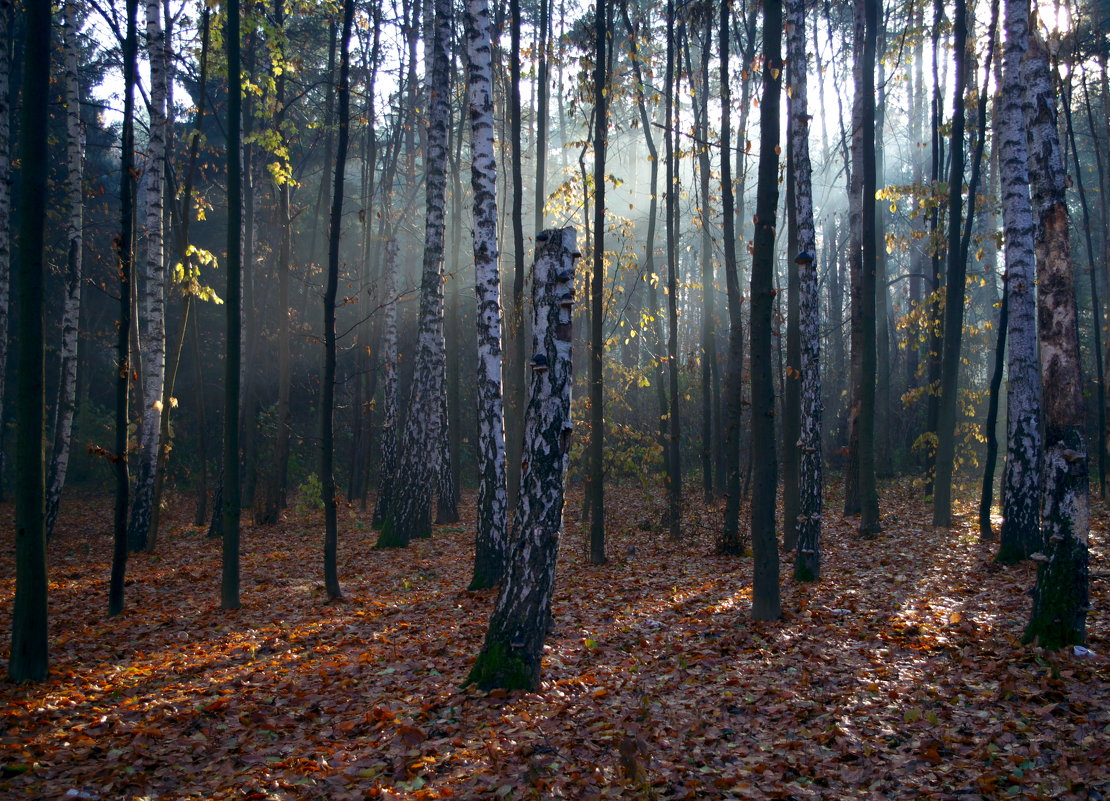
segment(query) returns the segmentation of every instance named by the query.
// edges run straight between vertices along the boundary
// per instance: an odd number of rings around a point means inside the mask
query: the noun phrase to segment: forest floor
[[[594,568],[585,560],[585,528],[569,510],[554,603],[555,630],[544,653],[542,692],[485,692],[461,687],[483,638],[495,591],[470,592],[473,498],[463,505],[464,519],[403,550],[375,551],[367,514],[341,509],[340,575],[346,602],[325,604],[322,582],[322,517],[292,513],[278,526],[258,529],[244,520],[241,610],[219,610],[220,547],[191,525],[184,498],[166,513],[158,554],[134,556],[129,568],[126,613],[105,618],[110,552],[110,498],[69,498],[50,554],[51,676],[43,685],[0,684],[0,799],[242,799],[486,798],[1083,799],[1110,798],[1110,592],[1106,539],[1110,518],[1099,503],[1093,517],[1091,655],[1051,654],[1018,643],[1030,607],[1033,567],[997,567],[978,539],[969,507],[951,531],[931,528],[928,511],[906,488],[884,487],[885,535],[866,542],[833,510],[826,516],[824,578],[815,585],[796,584],[784,559],[782,622],[749,621],[751,560],[720,557],[713,552],[720,513],[691,503],[681,543],[657,526],[662,500],[633,487],[609,493],[608,564]],[[11,534],[0,543],[0,657],[7,661],[13,558]]]

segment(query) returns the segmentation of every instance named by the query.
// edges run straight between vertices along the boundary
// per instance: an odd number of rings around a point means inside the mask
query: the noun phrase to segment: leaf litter
[[[276,527],[243,526],[242,609],[230,613],[218,609],[219,545],[191,525],[184,498],[165,513],[159,554],[132,556],[125,615],[105,618],[110,551],[110,499],[94,498],[68,505],[50,549],[51,676],[41,685],[0,684],[0,799],[239,799],[245,801],[477,798],[774,799],[1099,799],[1110,796],[1110,682],[1105,543],[1108,515],[1100,505],[1092,518],[1092,600],[1087,651],[1048,652],[1019,644],[1034,578],[1033,566],[998,567],[978,540],[969,506],[951,530],[934,529],[908,484],[884,488],[887,533],[877,540],[859,540],[853,520],[826,513],[822,582],[797,585],[783,555],[783,621],[750,622],[751,560],[718,556],[709,524],[721,511],[691,502],[689,535],[676,543],[658,525],[658,500],[626,487],[607,508],[608,564],[588,565],[579,496],[570,496],[541,691],[530,693],[460,687],[481,644],[495,591],[470,592],[473,504],[462,504],[464,519],[403,550],[375,551],[367,514],[350,508],[341,513],[340,574],[346,602],[326,605],[321,567],[322,521],[310,513],[288,513]],[[12,536],[2,545],[0,626],[9,631],[14,584]]]

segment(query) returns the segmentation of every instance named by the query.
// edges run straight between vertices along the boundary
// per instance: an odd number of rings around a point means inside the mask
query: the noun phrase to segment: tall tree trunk
[[[763,92],[760,107],[760,148],[750,293],[751,297],[752,449],[755,454],[751,511],[751,532],[754,558],[752,617],[757,620],[777,620],[781,614],[778,548],[775,526],[777,477],[777,461],[775,451],[775,405],[772,369],[772,323],[776,217],[778,202],[778,153],[780,146],[781,43],[783,27],[781,0],[765,0],[763,34]]]
[[[471,125],[473,234],[475,277],[477,345],[477,369],[476,402],[478,417],[478,440],[477,447],[479,479],[474,569],[470,589],[479,589],[499,584],[503,573],[507,538],[507,505],[505,451],[505,426],[501,379],[502,367],[499,256],[497,239],[496,164],[494,148],[494,119],[489,10],[487,0],[469,0],[465,17],[465,32],[467,44],[468,104]]]
[[[589,384],[590,414],[590,472],[589,491],[591,496],[590,561],[596,565],[605,563],[604,448],[605,425],[603,384],[604,336],[605,225],[606,154],[608,135],[608,68],[607,47],[609,8],[609,0],[598,0],[595,13],[595,40],[596,58],[594,82],[594,169],[593,266],[590,285],[591,317]]]
[[[278,510],[286,508],[288,496],[288,466],[292,433],[292,414],[290,406],[291,380],[291,347],[289,283],[292,266],[293,236],[291,201],[292,181],[283,179],[277,188],[278,199],[277,220],[279,231],[279,240],[277,266],[278,278],[278,392],[276,408],[276,431],[272,480],[275,484],[270,492],[270,503]],[[283,119],[286,108],[287,71],[283,68],[276,81],[276,102]],[[285,30],[285,0],[274,0],[275,19],[279,30]],[[286,56],[283,42],[278,56],[284,61]]]
[[[1020,561],[1041,550],[1040,512],[1043,458],[1041,432],[1041,378],[1038,363],[1033,214],[1029,192],[1028,150],[1024,117],[1025,89],[1021,66],[1028,47],[1029,0],[1006,0],[1004,66],[998,129],[999,145],[999,164],[1002,193],[1008,315],[1007,455],[1003,475],[1002,503],[1003,509],[999,562]]]
[[[134,223],[133,214],[135,195],[134,164],[134,92],[137,79],[137,14],[138,0],[126,0],[126,33],[122,48],[124,80],[124,107],[122,125],[120,179],[120,233],[116,244],[119,262],[119,316],[117,322],[117,353],[115,390],[115,432],[113,460],[115,480],[115,497],[113,521],[113,552],[108,601],[108,616],[116,616],[124,610],[124,586],[127,562],[127,517],[129,498],[128,434],[129,420],[129,391],[132,371],[130,345],[134,244]]]
[[[675,83],[675,73],[678,67],[676,55],[675,22],[675,0],[667,0],[667,71],[665,81],[665,126],[666,188],[667,286],[668,329],[667,352],[669,401],[667,425],[668,435],[667,459],[668,521],[671,537],[677,539],[681,532],[682,475],[681,470],[679,397],[677,277],[678,273],[677,218],[677,188],[678,184],[676,148],[674,140],[676,131],[675,101],[678,89]]]
[[[340,72],[337,90],[338,116],[333,196],[330,219],[327,277],[324,301],[324,360],[321,384],[321,493],[323,497],[325,514],[324,561],[325,589],[329,602],[343,599],[338,578],[337,557],[338,542],[337,497],[334,474],[334,391],[336,379],[336,334],[335,315],[339,273],[339,251],[341,240],[344,183],[349,136],[350,80],[350,42],[354,10],[354,0],[344,0],[340,53]]]
[[[721,178],[723,251],[729,321],[728,350],[724,390],[725,428],[726,501],[720,549],[723,553],[735,555],[744,551],[739,529],[740,495],[740,451],[739,444],[742,409],[743,326],[741,312],[742,304],[737,261],[732,157],[730,47],[730,24],[729,3],[722,3],[720,8],[719,35],[721,101]]]
[[[142,418],[140,422],[139,462],[127,544],[132,551],[145,548],[150,531],[159,448],[166,349],[165,320],[165,271],[163,219],[166,158],[168,70],[160,0],[147,0],[146,13],[147,48],[150,71],[149,136],[143,180],[146,190],[143,206],[144,220],[140,236],[145,243],[143,265],[142,300],[139,323],[142,331]]]
[[[22,88],[23,106],[20,120],[21,142],[21,175],[19,245],[20,312],[17,403],[17,461],[15,543],[16,581],[12,614],[12,638],[8,669],[10,679],[17,682],[45,680],[48,672],[48,630],[46,541],[44,511],[44,464],[43,443],[45,398],[43,329],[44,305],[44,242],[48,172],[46,127],[48,120],[46,99],[50,88],[51,21],[49,3],[32,3],[27,6]]]
[[[521,23],[520,0],[509,0],[510,51],[509,62],[508,110],[510,155],[510,174],[512,183],[511,220],[513,239],[513,283],[507,330],[508,347],[505,360],[506,384],[505,410],[507,443],[507,475],[508,508],[515,512],[519,503],[518,492],[520,484],[524,418],[526,399],[526,336],[524,300],[525,276],[525,259],[523,233],[523,197],[520,82],[521,78],[520,49],[520,35]]]
[[[64,91],[66,103],[67,148],[66,153],[67,257],[61,339],[58,395],[54,410],[52,430],[52,451],[47,484],[45,521],[47,538],[52,537],[68,466],[76,399],[78,356],[78,336],[80,321],[82,272],[83,226],[83,181],[85,133],[80,117],[80,92],[78,78],[78,26],[75,3],[66,3],[64,10]]]
[[[242,311],[241,298],[242,171],[241,152],[240,0],[227,0],[225,38],[227,50],[228,106],[228,203],[226,312],[224,426],[222,488],[222,552],[221,607],[227,610],[239,609],[240,571],[240,492],[239,433]]]
[[[860,534],[865,537],[876,536],[881,530],[875,464],[876,329],[876,279],[878,243],[875,229],[877,177],[875,122],[875,71],[879,0],[863,0],[865,24],[861,94],[863,99],[862,122],[862,188],[861,255],[862,259],[861,282],[861,373],[859,431],[859,446]]]
[[[1070,227],[1066,193],[1068,178],[1064,169],[1057,123],[1056,95],[1046,47],[1035,31],[1030,31],[1029,46],[1023,66],[1029,146],[1032,205],[1037,223],[1035,240],[1041,376],[1044,394],[1045,465],[1042,504],[1042,550],[1033,557],[1039,564],[1031,614],[1023,639],[1049,649],[1085,644],[1088,597],[1089,476],[1077,306],[1070,248]]]
[[[14,8],[12,0],[0,0],[0,42],[6,43],[0,50],[0,500],[4,499],[5,450],[4,446],[5,412],[5,388],[7,372],[11,261],[10,232],[11,224],[11,206],[10,99],[10,74],[11,68],[10,49],[7,43],[12,40]]]
[[[821,566],[822,492],[823,488],[821,434],[820,337],[819,291],[816,264],[816,239],[813,212],[806,69],[805,0],[786,0],[788,109],[789,145],[794,174],[794,195],[798,253],[793,257],[798,269],[798,304],[800,399],[798,438],[796,444],[787,440],[786,447],[796,449],[799,455],[797,516],[795,522],[797,534],[794,574],[798,581],[813,581],[820,578]]]
[[[504,577],[482,649],[466,681],[484,688],[496,687],[538,689],[544,641],[551,627],[551,607],[564,503],[564,481],[569,460],[571,373],[571,331],[576,243],[574,228],[540,232],[537,236],[537,255],[533,276],[533,367],[530,379],[530,395],[525,429],[526,443],[519,511],[514,518]]]
[[[964,140],[967,73],[967,10],[965,0],[955,0],[953,50],[954,48],[955,80],[950,146],[950,169],[948,185],[948,236],[940,394],[938,413],[937,446],[934,474],[933,525],[947,527],[952,525],[952,485],[955,454],[959,382],[959,370],[965,300],[966,262],[961,244],[961,228],[963,221]]]
[[[430,502],[436,483],[436,466],[440,460],[439,439],[444,434],[441,417],[444,389],[443,273],[448,125],[450,121],[449,90],[450,4],[445,0],[435,0],[433,34],[429,56],[429,109],[426,138],[426,225],[420,300],[418,340],[408,412],[401,443],[400,462],[395,499],[382,527],[376,547],[406,547],[412,538],[429,536],[431,532]]]
[[[398,443],[397,430],[399,419],[397,404],[398,397],[397,262],[398,245],[395,236],[386,236],[383,272],[383,314],[384,340],[382,344],[383,398],[380,474],[373,521],[374,527],[380,527],[386,518],[393,500],[398,457],[397,448]]]

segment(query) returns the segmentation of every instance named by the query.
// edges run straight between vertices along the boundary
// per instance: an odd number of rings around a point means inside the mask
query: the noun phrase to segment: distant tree
[[[772,365],[772,321],[774,286],[775,239],[778,199],[778,153],[780,146],[781,44],[783,28],[782,3],[778,0],[765,0],[763,10],[763,72],[760,108],[760,146],[750,294],[752,301],[751,323],[752,447],[754,453],[751,516],[751,531],[754,560],[752,616],[757,620],[777,620],[781,614],[778,548],[775,523],[777,486],[777,461],[775,451],[775,410]]]
[[[443,312],[443,269],[444,253],[447,145],[450,116],[449,97],[450,2],[435,0],[429,74],[429,109],[426,133],[426,216],[417,349],[407,417],[401,442],[399,471],[394,502],[382,525],[377,547],[406,547],[412,538],[431,536],[431,502],[440,468],[440,437],[446,436],[441,412],[445,383]]]
[[[8,677],[17,682],[44,680],[49,672],[46,540],[44,509],[44,461],[43,444],[45,399],[44,380],[44,248],[48,165],[47,138],[48,107],[45,101],[50,89],[51,20],[49,3],[30,3],[25,12],[22,94],[24,100],[20,119],[21,167],[19,244],[19,328],[17,410],[17,460],[15,542],[16,582],[12,613],[12,637],[8,668]]]

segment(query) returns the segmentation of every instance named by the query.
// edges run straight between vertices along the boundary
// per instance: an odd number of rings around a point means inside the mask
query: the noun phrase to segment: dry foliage
[[[70,499],[51,550],[52,672],[40,686],[0,685],[0,798],[157,799],[571,798],[1092,799],[1110,795],[1110,671],[1102,509],[1093,518],[1091,657],[1046,653],[1017,643],[1028,614],[1032,567],[997,568],[977,541],[969,514],[951,532],[931,529],[926,507],[893,486],[884,492],[886,535],[871,542],[856,539],[853,521],[826,515],[824,582],[804,587],[784,578],[785,620],[772,625],[749,622],[750,562],[713,555],[714,510],[689,509],[690,539],[674,543],[655,525],[660,510],[634,490],[610,493],[609,564],[590,568],[583,555],[583,527],[568,519],[542,692],[529,694],[459,688],[480,645],[494,595],[469,592],[472,517],[402,551],[375,551],[367,516],[349,510],[341,516],[340,575],[348,602],[326,606],[322,583],[322,520],[292,512],[277,527],[253,528],[244,521],[243,609],[230,614],[218,610],[219,546],[188,524],[184,506],[166,513],[160,554],[132,559],[125,615],[106,620],[110,506],[105,498]],[[0,627],[10,628],[12,536],[2,545]]]

